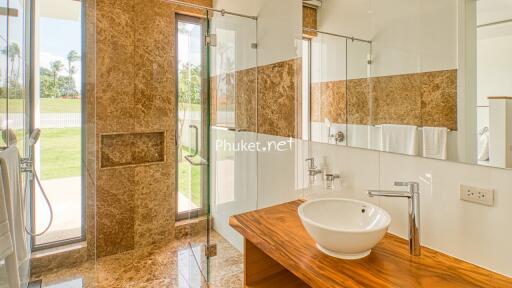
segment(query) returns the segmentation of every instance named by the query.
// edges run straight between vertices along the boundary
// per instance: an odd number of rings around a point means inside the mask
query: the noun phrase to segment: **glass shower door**
[[[243,268],[240,251],[243,251],[243,241],[241,236],[228,225],[230,216],[257,209],[257,175],[257,151],[246,151],[240,148],[242,143],[255,143],[257,139],[257,23],[255,19],[218,12],[210,12],[209,23],[209,58],[211,113],[210,203],[210,211],[209,244],[218,246],[217,255],[209,260],[209,281],[216,287],[225,287],[234,281],[242,281]]]
[[[176,194],[177,212],[177,220],[185,222],[185,246],[178,255],[178,262],[180,273],[185,275],[183,280],[190,287],[202,287],[208,280],[208,212],[209,168],[208,164],[209,154],[209,114],[207,54],[207,48],[205,44],[205,37],[207,29],[206,17],[196,17],[177,14],[176,18],[177,52],[177,89],[178,93],[177,102],[177,170],[176,177],[178,193]]]

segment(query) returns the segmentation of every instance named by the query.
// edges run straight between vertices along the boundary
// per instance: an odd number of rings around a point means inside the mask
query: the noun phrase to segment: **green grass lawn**
[[[40,98],[41,113],[77,113],[81,112],[81,99],[58,99]],[[9,99],[9,106],[8,108],[10,113],[20,113],[24,111],[24,101],[21,99]],[[5,113],[5,99],[3,99],[0,105],[0,110]]]
[[[190,164],[184,161],[179,163],[178,182],[179,192],[188,198],[192,197],[191,201],[199,207],[201,203],[201,167],[188,165]],[[183,147],[183,153],[190,153],[189,149]]]
[[[40,141],[41,165],[42,179],[49,179],[79,176],[81,175],[81,128],[63,128],[61,129],[43,129],[41,135]]]

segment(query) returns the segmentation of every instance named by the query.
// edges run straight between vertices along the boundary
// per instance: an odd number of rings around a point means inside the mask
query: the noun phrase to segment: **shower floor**
[[[167,244],[163,244],[137,249],[87,262],[76,268],[65,269],[55,272],[42,274],[43,287],[54,288],[112,288],[170,287],[189,288],[204,287],[227,288],[243,287],[243,258],[241,253],[215,231],[211,238],[218,244],[218,255],[210,260],[210,275],[211,283],[209,287],[205,282],[194,255],[205,255],[202,245],[191,245],[185,240],[177,240]],[[197,237],[193,239],[192,243],[200,243],[204,238]],[[204,267],[204,256],[199,263]]]

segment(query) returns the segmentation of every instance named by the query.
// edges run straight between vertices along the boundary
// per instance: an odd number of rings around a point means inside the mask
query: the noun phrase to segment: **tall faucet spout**
[[[404,198],[408,198],[409,230],[409,242],[410,254],[416,256],[421,256],[420,229],[420,204],[419,183],[415,182],[395,182],[395,186],[406,186],[410,189],[407,191],[400,191],[378,190],[368,190],[368,195],[371,197],[383,197]]]

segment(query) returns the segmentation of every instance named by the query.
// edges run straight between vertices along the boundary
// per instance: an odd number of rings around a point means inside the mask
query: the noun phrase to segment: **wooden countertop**
[[[343,260],[328,256],[317,249],[314,241],[305,230],[297,214],[297,208],[303,202],[299,200],[280,205],[230,217],[230,225],[264,253],[280,264],[311,287],[427,287],[431,288],[444,287],[512,287],[512,279],[489,271],[474,265],[424,247],[422,249],[422,256],[416,257],[410,256],[407,241],[398,237],[388,234],[372,251],[368,257],[358,260]]]

